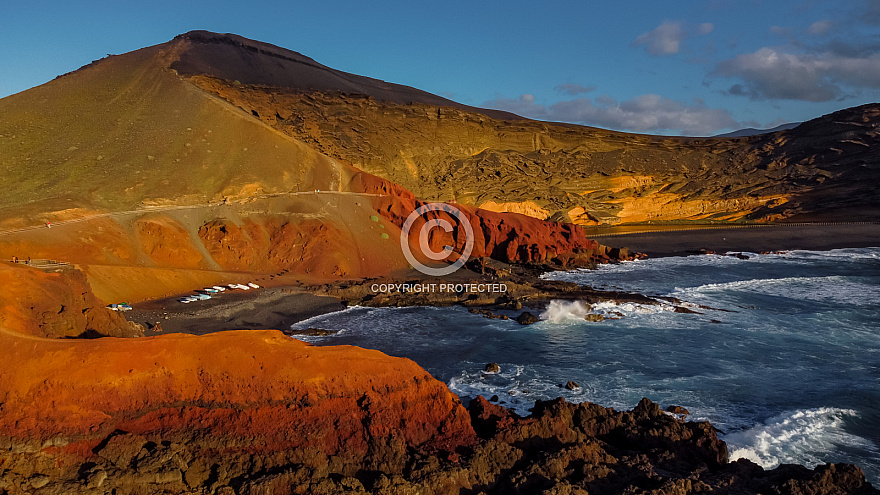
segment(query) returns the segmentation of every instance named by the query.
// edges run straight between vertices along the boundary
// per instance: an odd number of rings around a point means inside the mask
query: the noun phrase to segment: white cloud
[[[686,27],[682,22],[674,22],[666,21],[653,30],[640,35],[632,42],[632,46],[644,45],[647,52],[652,55],[657,56],[671,55],[678,54],[681,50],[683,41],[688,37],[694,35],[707,35],[714,31],[714,24],[710,23],[703,23]]]
[[[765,47],[751,54],[743,54],[718,64],[713,75],[740,79],[742,83],[735,84],[728,89],[728,94],[748,96],[753,99],[785,99],[818,102],[846,97],[844,86],[855,89],[870,88],[880,88],[880,54],[876,53],[857,56],[846,56],[829,51],[816,54],[804,53],[800,54],[790,53],[778,48]]]
[[[537,119],[578,123],[612,129],[644,133],[658,132],[667,133],[671,132],[687,135],[711,135],[719,130],[743,127],[742,123],[735,121],[728,110],[707,108],[701,101],[687,104],[654,94],[646,94],[620,103],[605,94],[594,99],[584,98],[558,102],[549,106],[535,104],[532,95],[523,95],[515,99],[500,98],[485,103],[484,106],[513,112],[523,116]]]
[[[835,26],[835,22],[828,20],[821,20],[813,23],[807,30],[808,34],[813,35],[822,35],[826,34],[832,30]]]
[[[637,37],[633,42],[633,46],[642,45],[647,45],[646,50],[651,54],[656,56],[677,54],[680,50],[680,44],[686,35],[681,22],[665,22],[653,30]]]
[[[774,25],[769,28],[769,32],[773,34],[785,37],[790,37],[794,31],[790,28]]]
[[[503,110],[511,112],[521,116],[542,120],[546,120],[550,119],[548,109],[542,105],[538,105],[534,103],[534,96],[530,94],[524,94],[515,99],[507,98],[498,98],[485,102],[482,106],[488,108]]]
[[[565,84],[561,84],[555,87],[554,89],[560,92],[570,95],[575,95],[579,94],[588,93],[594,91],[597,87],[592,85],[588,86],[585,86],[577,84],[571,84],[567,83]]]

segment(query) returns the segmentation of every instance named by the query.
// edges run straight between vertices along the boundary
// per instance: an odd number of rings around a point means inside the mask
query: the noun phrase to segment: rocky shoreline
[[[36,493],[43,494],[89,493],[94,494],[186,493],[209,494],[436,494],[612,494],[629,493],[680,494],[697,493],[874,494],[880,492],[867,483],[859,467],[843,464],[820,465],[813,469],[789,464],[767,471],[747,460],[729,462],[727,448],[709,423],[684,421],[645,398],[632,411],[620,412],[591,403],[572,404],[560,399],[536,403],[531,416],[523,418],[478,396],[467,409],[471,424],[464,425],[462,441],[449,450],[440,445],[404,448],[403,432],[386,438],[367,435],[366,455],[359,459],[332,454],[319,446],[277,450],[243,438],[233,443],[209,435],[194,439],[171,433],[137,434],[117,430],[84,452],[49,447],[37,451],[5,450],[0,453],[0,494]],[[52,462],[64,464],[64,470],[49,466]]]
[[[576,300],[589,303],[612,300],[619,303],[629,302],[643,304],[672,304],[681,312],[692,311],[676,300],[651,298],[637,293],[597,290],[572,283],[541,279],[540,274],[565,268],[558,265],[542,263],[510,264],[487,258],[479,258],[469,261],[465,268],[449,276],[438,279],[413,271],[401,276],[330,282],[319,284],[281,285],[262,289],[248,293],[222,294],[211,300],[183,306],[173,298],[142,304],[127,315],[128,319],[145,325],[147,335],[178,332],[200,334],[236,329],[275,329],[288,332],[292,324],[314,316],[344,309],[349,306],[385,307],[461,305],[487,317],[497,317],[497,311],[538,314],[553,299]]]
[[[560,399],[538,403],[526,419],[479,396],[465,408],[449,389],[411,361],[352,347],[312,347],[266,327],[289,331],[290,323],[355,304],[365,306],[462,305],[485,317],[512,317],[527,325],[550,299],[671,304],[679,311],[694,311],[678,301],[622,292],[609,292],[540,278],[540,274],[564,267],[538,263],[511,264],[479,257],[443,282],[455,288],[485,287],[499,292],[446,291],[437,293],[413,290],[439,281],[410,273],[403,276],[296,286],[279,285],[217,298],[201,308],[158,300],[128,314],[116,326],[143,325],[150,339],[97,339],[62,348],[52,339],[29,340],[0,334],[9,351],[0,405],[0,495],[84,493],[105,494],[197,493],[202,494],[312,493],[547,494],[598,493],[878,493],[855,465],[785,466],[768,471],[746,460],[728,462],[727,449],[709,423],[684,422],[680,415],[666,413],[646,398],[631,412],[619,412],[590,403],[570,404]],[[252,327],[249,331],[221,331]]]
[[[718,493],[877,493],[858,467],[844,464],[806,467],[786,464],[768,472],[747,460],[729,462],[726,446],[709,423],[687,422],[646,399],[630,412],[619,412],[590,403],[570,404],[561,399],[537,402],[528,418],[478,397],[465,408],[455,394],[411,361],[357,348],[309,346],[276,332],[256,331],[270,327],[290,333],[290,323],[349,306],[461,305],[487,318],[507,317],[528,325],[545,304],[554,299],[669,304],[682,313],[700,309],[673,299],[652,298],[633,293],[600,291],[570,283],[541,279],[540,274],[565,267],[542,263],[508,263],[479,257],[443,282],[461,291],[429,292],[418,290],[438,281],[412,272],[394,277],[291,286],[282,277],[271,287],[214,298],[202,307],[157,300],[126,314],[129,322],[143,325],[147,339],[98,339],[60,355],[49,338],[33,344],[21,339],[8,340],[14,358],[3,378],[20,384],[3,392],[0,414],[0,495],[83,493],[105,494],[176,493],[220,494],[425,493],[431,494]],[[15,390],[40,390],[37,396],[22,396]],[[472,286],[497,290],[473,293]],[[161,335],[192,332],[203,336]],[[229,353],[230,346],[249,351]],[[122,376],[128,391],[118,388]]]

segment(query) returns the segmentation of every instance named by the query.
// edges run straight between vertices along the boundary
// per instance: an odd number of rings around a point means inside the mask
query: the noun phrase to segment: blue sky
[[[0,26],[0,97],[22,91],[102,57],[168,41],[177,34],[195,29],[235,33],[298,51],[330,67],[416,87],[471,105],[505,109],[531,118],[572,122],[620,130],[657,134],[709,135],[743,127],[766,127],[813,118],[846,107],[880,101],[880,0],[823,1],[819,0],[760,1],[746,0],[596,2],[583,0],[444,2],[373,2],[221,1],[217,2],[157,1],[130,6],[108,1],[49,2],[12,0],[4,6]]]

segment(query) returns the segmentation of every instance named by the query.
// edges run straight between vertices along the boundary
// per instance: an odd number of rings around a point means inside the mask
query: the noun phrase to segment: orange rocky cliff
[[[20,264],[0,263],[0,285],[3,289],[3,294],[0,298],[0,329],[14,330],[28,335],[53,338],[114,336],[119,337],[132,337],[143,336],[143,327],[128,321],[119,314],[106,308],[92,293],[84,275],[79,271],[69,267],[60,269],[57,273],[47,273],[39,269]]]
[[[362,471],[400,472],[409,451],[451,455],[458,447],[472,444],[476,438],[467,413],[455,395],[412,361],[354,347],[313,347],[274,331],[233,331],[198,337],[180,334],[134,339],[107,338],[90,340],[46,338],[50,336],[79,335],[91,328],[114,335],[125,335],[133,329],[127,321],[97,306],[79,272],[43,273],[35,269],[2,264],[0,278],[15,296],[1,295],[0,345],[5,350],[0,378],[0,493],[27,491],[58,479],[73,485],[53,485],[56,493],[78,492],[85,486],[108,489],[138,483],[178,492],[213,483],[224,486],[241,473],[271,471],[274,467],[294,464],[351,476]],[[61,311],[44,301],[54,300],[63,305]]]

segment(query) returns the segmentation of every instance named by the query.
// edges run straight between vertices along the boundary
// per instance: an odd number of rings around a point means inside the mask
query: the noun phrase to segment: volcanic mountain
[[[258,279],[308,282],[412,273],[398,240],[407,215],[426,201],[454,201],[474,227],[472,256],[515,262],[589,263],[612,254],[587,237],[578,225],[654,220],[876,219],[880,106],[870,105],[838,112],[782,132],[737,139],[662,138],[527,120],[508,113],[469,107],[415,89],[333,70],[298,53],[232,35],[193,31],[159,45],[103,59],[35,88],[0,100],[0,259],[0,305],[0,338],[5,364],[0,370],[0,493],[364,493],[364,484],[377,492],[472,493],[526,493],[573,469],[611,494],[635,488],[683,493],[709,485],[742,492],[844,487],[873,494],[857,467],[845,466],[765,472],[749,462],[732,463],[710,424],[678,422],[646,400],[630,413],[554,402],[537,406],[535,417],[520,420],[498,406],[478,401],[468,414],[455,394],[411,361],[349,346],[315,348],[271,330],[133,338],[82,338],[143,336],[143,328],[104,307],[108,302],[153,300],[206,285]],[[433,246],[451,244],[460,252],[466,241],[460,229],[430,239]]]
[[[577,229],[527,218],[596,226],[648,221],[876,220],[880,211],[874,188],[880,178],[880,104],[839,111],[784,131],[742,138],[682,138],[639,135],[524,119],[508,113],[468,107],[416,89],[334,70],[298,53],[234,35],[192,31],[160,45],[102,59],[41,86],[0,100],[0,185],[5,193],[0,199],[0,256],[55,258],[82,264],[95,290],[104,298],[140,299],[178,292],[200,281],[209,282],[236,272],[266,273],[286,270],[312,277],[372,276],[408,267],[394,241],[406,211],[396,199],[458,202],[479,222],[507,228],[480,241],[477,252],[509,259],[541,260],[559,250],[594,251]],[[547,250],[549,243],[523,233],[535,229],[578,237],[570,245]],[[492,217],[489,211],[522,213],[517,217]],[[510,243],[511,231],[532,241]],[[51,223],[51,232],[32,228]],[[370,221],[378,213],[388,224]],[[162,290],[149,281],[163,279]],[[175,268],[174,277],[161,270]]]
[[[364,83],[352,91],[351,75],[335,72],[320,78],[310,69],[279,77],[280,61],[303,60],[299,54],[234,37],[197,32],[178,37],[190,55],[171,65],[190,82],[236,106],[283,133],[301,140],[327,155],[398,184],[429,200],[455,201],[498,211],[513,211],[543,219],[547,218],[587,225],[650,221],[711,220],[843,220],[877,218],[880,211],[871,187],[880,177],[877,136],[880,105],[867,105],[837,112],[788,130],[738,138],[683,138],[637,135],[572,125],[540,122],[457,105],[438,105],[435,99],[399,86],[392,95],[381,85]],[[188,61],[192,58],[205,58],[222,49],[228,62],[212,66]],[[232,60],[240,69],[233,73]]]
[[[207,87],[232,88],[264,98],[267,86],[297,97],[331,97],[377,104],[477,115],[484,119],[513,119],[510,113],[473,109],[411,88],[332,70],[296,53],[231,35],[192,32],[160,45],[102,59],[41,86],[0,100],[0,165],[5,171],[0,180],[5,193],[0,200],[0,256],[58,259],[80,265],[96,293],[103,299],[139,300],[178,293],[200,283],[211,283],[241,274],[290,272],[317,279],[374,276],[409,267],[396,242],[402,221],[414,206],[415,196],[395,182],[394,165],[389,165],[387,177],[364,172],[346,158],[327,155],[325,147],[290,133],[284,118],[313,118],[279,109],[270,111],[232,104]],[[571,226],[520,217],[504,217],[462,206],[481,228],[475,254],[539,262],[564,250],[580,253],[587,259],[597,254],[597,246]],[[308,130],[320,122],[302,123]],[[453,244],[465,244],[457,234]]]

